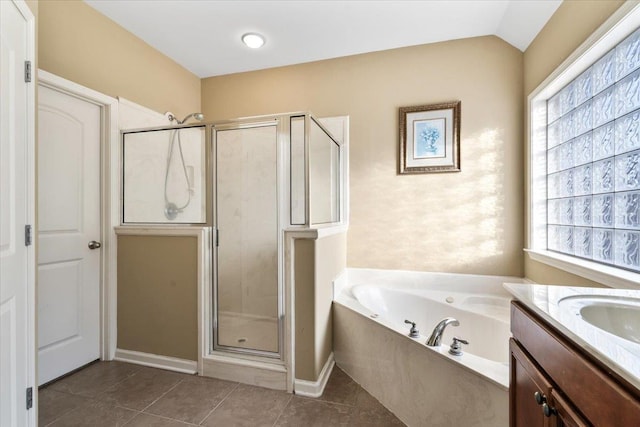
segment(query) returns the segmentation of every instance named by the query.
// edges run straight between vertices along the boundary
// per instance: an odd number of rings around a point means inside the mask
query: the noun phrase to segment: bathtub
[[[510,336],[509,313],[510,294],[503,289],[503,282],[520,283],[520,278],[506,277],[363,269],[347,269],[334,283],[334,351],[336,362],[341,368],[409,426],[444,426],[453,425],[498,427],[508,425],[509,352],[508,341]],[[444,317],[455,317],[460,323],[459,327],[447,326],[440,347],[427,347],[425,343],[435,325]],[[470,345],[463,345],[463,355],[453,356],[448,351],[454,336],[467,340]],[[420,332],[420,338],[409,338],[409,326],[404,320],[414,321]]]

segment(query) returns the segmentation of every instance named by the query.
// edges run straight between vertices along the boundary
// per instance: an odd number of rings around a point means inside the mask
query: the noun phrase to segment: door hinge
[[[32,408],[33,406],[33,389],[34,388],[30,387],[26,389],[26,409],[28,410]]]
[[[32,72],[31,67],[31,61],[25,61],[24,68],[24,81],[27,82],[31,82],[32,78],[31,76]]]
[[[30,246],[32,243],[32,226],[30,225],[25,225],[25,246]]]

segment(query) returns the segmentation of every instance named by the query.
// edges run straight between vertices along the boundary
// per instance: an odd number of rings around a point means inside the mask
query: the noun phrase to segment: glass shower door
[[[278,261],[279,247],[277,148],[277,128],[274,124],[258,125],[224,129],[215,129],[214,149],[215,169],[214,221],[217,231],[216,264],[214,272],[216,283],[214,295],[214,349],[229,350],[278,356],[280,343],[279,336],[279,314],[280,310]]]

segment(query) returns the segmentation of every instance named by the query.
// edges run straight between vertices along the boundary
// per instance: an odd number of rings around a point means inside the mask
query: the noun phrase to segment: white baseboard
[[[183,373],[192,374],[197,374],[197,362],[189,360],[141,352],[121,349],[116,349],[114,360],[136,364]]]
[[[307,397],[320,397],[322,394],[335,364],[333,351],[329,356],[317,380],[315,381],[311,381],[295,379],[294,386],[294,394]]]

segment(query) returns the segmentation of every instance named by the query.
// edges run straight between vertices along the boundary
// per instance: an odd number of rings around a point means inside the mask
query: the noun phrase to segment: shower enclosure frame
[[[337,140],[312,113],[302,111],[225,120],[161,126],[123,131],[121,141],[124,146],[124,135],[131,133],[192,128],[204,128],[205,206],[205,222],[190,223],[124,222],[124,178],[121,183],[121,200],[120,213],[123,227],[142,227],[152,229],[168,229],[178,226],[204,229],[209,237],[205,245],[210,254],[203,254],[205,282],[198,290],[198,374],[265,386],[271,388],[293,391],[295,376],[295,299],[291,241],[293,235],[303,235],[311,230],[339,226],[345,227],[348,222],[348,154],[345,143]],[[217,131],[250,128],[275,125],[276,134],[277,230],[278,300],[278,352],[272,352],[227,346],[217,344],[216,333],[219,324],[217,303],[218,269],[218,249],[216,242],[219,236],[216,199],[217,195],[216,166]],[[312,208],[310,174],[310,150],[311,128],[314,123],[338,146],[337,202],[337,222],[311,224]],[[292,152],[291,119],[304,117],[304,151],[303,155],[304,173],[304,223],[293,224],[292,193]],[[121,177],[124,172],[124,147],[121,154]]]
[[[348,178],[346,168],[348,154],[342,141],[338,141],[311,112],[293,112],[281,114],[259,116],[209,123],[209,173],[208,182],[211,183],[208,224],[212,224],[211,241],[211,283],[204,294],[202,346],[204,374],[226,379],[250,383],[293,392],[295,379],[295,297],[291,241],[292,235],[298,232],[305,233],[313,229],[347,225],[346,195]],[[218,289],[216,240],[218,236],[217,221],[216,155],[218,131],[256,127],[276,125],[277,162],[278,226],[278,328],[279,340],[277,353],[219,345],[216,340],[218,321],[217,293]],[[312,201],[310,195],[310,151],[311,129],[313,124],[317,125],[337,147],[338,172],[337,177],[337,221],[330,223],[311,224]],[[291,128],[292,118],[304,118],[304,150],[302,157],[304,168],[304,224],[293,224],[292,201],[292,138]],[[208,362],[224,366],[212,372],[207,369]]]
[[[205,347],[211,355],[217,353],[230,354],[250,360],[271,360],[275,362],[284,363],[284,327],[285,311],[283,269],[284,265],[284,242],[282,230],[287,227],[286,206],[282,200],[287,199],[286,184],[287,159],[285,155],[287,142],[283,136],[287,130],[282,115],[273,115],[248,118],[231,121],[214,122],[210,129],[209,161],[211,177],[208,181],[211,185],[210,196],[212,233],[211,252],[211,294],[210,301],[212,308],[211,319],[212,327],[208,329],[208,343]],[[219,327],[218,290],[218,242],[219,238],[217,197],[218,193],[217,164],[218,132],[233,130],[249,129],[275,126],[276,138],[276,193],[277,243],[277,264],[278,308],[277,312],[278,326],[278,352],[271,352],[264,350],[236,347],[220,344],[218,336]]]

